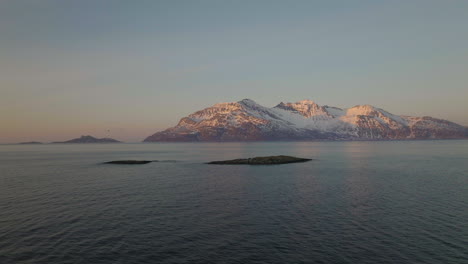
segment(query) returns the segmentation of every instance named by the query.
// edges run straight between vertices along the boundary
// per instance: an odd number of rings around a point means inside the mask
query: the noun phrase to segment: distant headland
[[[21,142],[16,144],[23,145],[34,145],[43,144],[42,142],[32,141],[28,142]]]
[[[88,135],[84,136],[77,138],[66,141],[58,142],[53,142],[51,143],[58,144],[66,144],[85,143],[87,144],[92,143],[121,143],[120,141],[110,138],[96,138],[92,136]]]

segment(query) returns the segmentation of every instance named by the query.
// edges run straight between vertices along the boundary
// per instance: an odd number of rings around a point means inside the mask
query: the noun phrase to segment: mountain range
[[[426,116],[418,117],[392,114],[382,109],[369,105],[359,105],[349,108],[341,108],[324,105],[322,106],[310,100],[305,100],[294,103],[280,103],[274,107],[265,107],[249,99],[245,99],[237,102],[216,104],[182,118],[177,125],[147,137],[143,142],[222,141],[263,141],[286,140],[391,140],[414,139],[451,139],[468,138],[468,128],[449,121]]]

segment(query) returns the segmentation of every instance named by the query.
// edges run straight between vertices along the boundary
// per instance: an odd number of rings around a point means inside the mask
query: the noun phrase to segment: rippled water
[[[468,263],[468,141],[411,141],[407,142],[380,142],[236,143],[65,145],[0,145],[0,263],[276,263]],[[223,166],[202,164],[206,161],[274,154],[292,155],[316,159],[307,163],[272,166]],[[177,161],[132,166],[99,164],[114,159],[152,159]]]

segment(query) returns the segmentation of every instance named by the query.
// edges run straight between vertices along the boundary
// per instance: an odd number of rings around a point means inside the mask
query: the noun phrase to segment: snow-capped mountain
[[[281,103],[272,108],[264,107],[249,99],[245,99],[238,102],[228,103],[220,103],[196,112],[186,117],[182,118],[176,126],[154,134],[146,138],[144,142],[169,141],[244,141],[267,140],[380,140],[403,139],[437,139],[468,138],[468,129],[455,123],[430,117],[422,117],[400,116],[392,114],[382,109],[369,105],[360,105],[345,109],[328,106],[321,106],[310,100],[305,100],[294,103]]]

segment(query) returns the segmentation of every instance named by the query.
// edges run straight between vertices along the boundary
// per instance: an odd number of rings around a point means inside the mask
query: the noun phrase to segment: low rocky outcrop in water
[[[280,155],[278,156],[274,156],[258,157],[243,159],[239,159],[220,161],[213,161],[206,164],[225,165],[273,165],[280,164],[295,163],[306,162],[311,160],[313,159],[300,158],[289,156]]]
[[[97,138],[87,135],[89,136],[81,136],[80,138],[76,138],[71,140],[60,142],[52,142],[55,143],[64,143],[68,144],[69,143],[121,143],[121,142],[111,138]]]
[[[158,162],[155,160],[152,161],[148,160],[115,160],[117,161],[113,161],[105,162],[105,164],[117,164],[132,165],[136,165],[145,164],[153,162]]]

